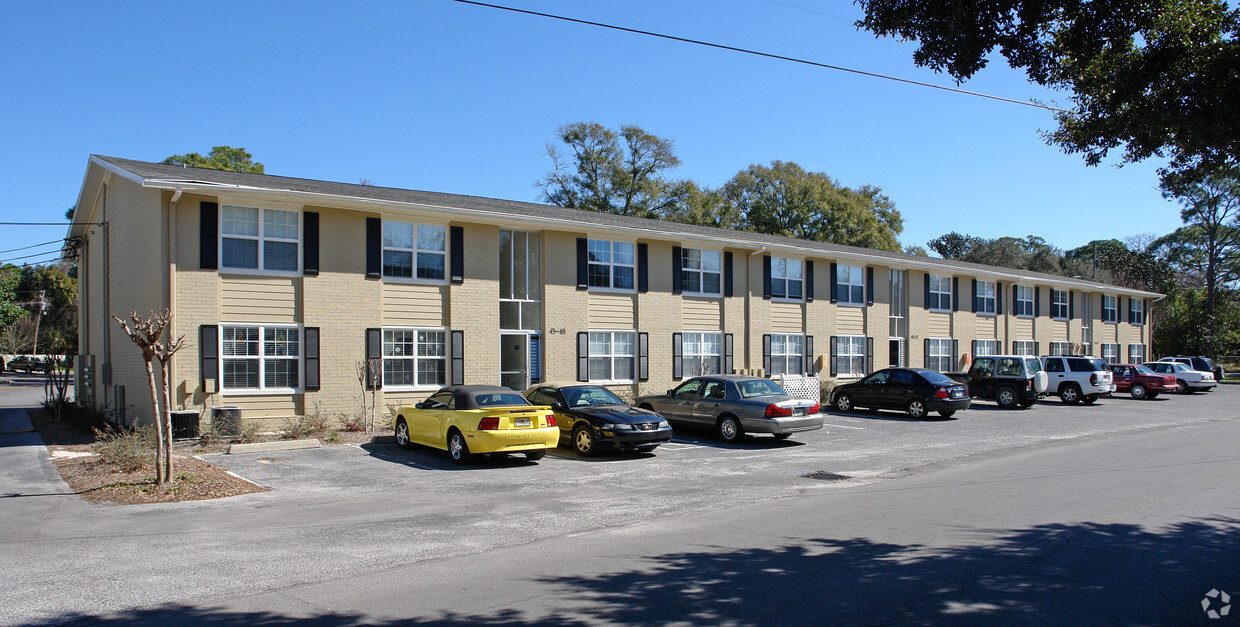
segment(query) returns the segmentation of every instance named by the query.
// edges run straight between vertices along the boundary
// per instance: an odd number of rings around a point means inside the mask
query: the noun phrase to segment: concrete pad
[[[321,448],[321,443],[316,439],[280,441],[230,445],[227,452],[229,454],[256,453],[265,452],[295,450],[314,448]]]

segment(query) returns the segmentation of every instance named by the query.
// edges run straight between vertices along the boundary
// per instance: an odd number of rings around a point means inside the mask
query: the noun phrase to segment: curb
[[[266,442],[243,444],[233,444],[228,447],[227,454],[236,454],[278,451],[295,450],[315,448],[321,448],[321,443],[316,439],[301,440]]]

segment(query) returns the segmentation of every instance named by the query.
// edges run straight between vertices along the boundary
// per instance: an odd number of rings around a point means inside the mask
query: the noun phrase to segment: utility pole
[[[37,351],[38,335],[40,326],[41,318],[47,306],[47,303],[45,299],[45,290],[41,290],[38,303],[39,307],[36,317],[36,329],[34,339],[34,343],[32,351],[32,356],[37,356]]]

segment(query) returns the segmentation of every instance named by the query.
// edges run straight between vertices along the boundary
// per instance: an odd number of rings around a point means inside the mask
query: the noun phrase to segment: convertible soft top
[[[456,409],[480,409],[494,407],[519,406],[530,406],[529,402],[524,399],[519,392],[506,387],[491,385],[465,385],[444,387],[440,391],[448,391],[453,393]]]

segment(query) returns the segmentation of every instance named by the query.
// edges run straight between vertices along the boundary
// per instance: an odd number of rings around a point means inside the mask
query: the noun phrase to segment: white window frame
[[[638,358],[637,334],[636,330],[622,330],[592,329],[588,331],[588,353],[587,371],[590,383],[608,384],[630,384],[635,382]],[[593,366],[596,360],[608,360],[608,371],[612,376],[608,378],[595,378]],[[616,344],[615,338],[620,335],[629,335],[629,344],[632,348],[632,353],[620,353],[615,351]],[[628,377],[620,378],[615,377],[617,359],[630,359],[630,372]],[[608,348],[607,353],[600,353],[595,350],[595,338],[600,335],[606,335]]]
[[[1128,344],[1128,363],[1133,364],[1141,364],[1145,362],[1145,344]]]
[[[979,307],[977,313],[983,315],[997,315],[997,284],[993,281],[978,281],[978,291]]]
[[[590,291],[607,291],[627,293],[635,293],[637,286],[637,247],[635,243],[631,242],[590,238],[587,242],[587,282]],[[594,267],[607,267],[608,285],[594,285],[595,275],[592,271]],[[628,269],[632,285],[625,287],[616,287],[618,269]],[[601,261],[594,259],[596,252],[603,253],[600,244],[606,244],[606,260]],[[617,253],[627,254],[632,261],[628,263],[616,261]],[[618,251],[617,248],[625,248],[625,251]]]
[[[721,374],[723,361],[723,332],[685,331],[682,334],[682,371],[686,378],[694,376]],[[714,370],[708,370],[702,367],[701,372],[690,364],[704,364],[707,360],[711,360]],[[708,352],[708,338],[712,343],[717,352]]]
[[[805,289],[804,260],[798,259],[772,257],[770,282],[772,299],[791,302],[803,302],[805,298]],[[792,285],[797,286],[797,295],[792,295]],[[777,289],[777,285],[782,285],[782,291]],[[795,267],[795,272],[791,269]]]
[[[287,206],[278,206],[267,203],[260,207],[241,203],[221,202],[219,206],[218,233],[218,250],[217,266],[222,273],[234,273],[288,276],[302,275],[304,225],[302,217],[303,213],[300,209]],[[257,259],[255,267],[229,265],[225,264],[225,240],[242,240],[255,242]],[[255,234],[245,234],[225,233],[225,216],[229,209],[240,209],[256,211],[258,220]],[[265,262],[266,258],[265,252],[267,243],[295,244],[296,267],[292,269],[268,269]],[[269,218],[275,217],[268,212],[276,212],[292,214],[296,217],[297,237],[291,238],[265,234],[265,230]]]
[[[837,290],[837,305],[861,307],[866,306],[866,291],[865,270],[864,266],[857,266],[841,264],[837,264],[836,276]]]
[[[1109,364],[1114,364],[1119,363],[1119,343],[1100,343],[1100,357]]]
[[[953,338],[928,338],[928,342],[926,360],[926,367],[932,370],[936,370],[940,372],[947,372],[955,370],[955,355],[952,354],[952,350]]]
[[[1036,311],[1035,304],[1036,293],[1034,286],[1015,285],[1016,299],[1015,306],[1013,314],[1019,317],[1034,317]]]
[[[801,375],[805,373],[805,339],[807,337],[803,334],[771,333],[771,367],[770,372],[766,373],[768,377],[783,374]],[[799,348],[794,352],[788,348],[795,344]],[[795,363],[796,367],[790,370],[788,368],[789,363]],[[781,351],[776,351],[777,346],[783,347]],[[780,368],[775,367],[777,363],[781,364]]]
[[[722,252],[717,250],[686,248],[681,248],[680,270],[681,276],[681,293],[687,295],[713,297],[721,297],[723,288],[723,271]],[[713,277],[716,287],[714,291],[705,289],[707,279]],[[696,277],[699,290],[688,289],[692,277]],[[696,255],[696,260],[692,258]]]
[[[304,329],[298,324],[246,323],[230,323],[220,323],[218,352],[221,372],[220,387],[221,395],[252,395],[300,393],[304,386]],[[227,377],[224,375],[229,361],[258,360],[258,387],[226,387]],[[225,350],[227,341],[225,338],[229,329],[255,329],[257,333],[258,354],[228,355]],[[267,367],[269,362],[296,360],[297,385],[292,387],[282,386],[268,386],[266,382]],[[270,341],[266,335],[268,330],[294,330],[298,333],[295,345],[297,355],[293,356],[276,354],[268,355],[267,350]],[[277,340],[273,345],[278,346],[282,343]]]
[[[510,229],[501,229],[500,290],[499,304],[501,331],[527,331],[536,333],[542,329],[543,307],[541,298],[543,293],[542,276],[542,238],[539,232]],[[523,278],[518,280],[518,270],[521,266],[517,261],[517,237],[524,237],[526,249]],[[516,317],[516,327],[504,324],[505,318]],[[516,286],[523,281],[525,285],[525,291],[519,294]],[[508,250],[505,256],[503,240],[508,237]],[[538,250],[532,254],[531,249],[536,241]]]
[[[842,335],[836,337],[836,357],[835,369],[837,378],[842,379],[863,377],[866,373],[865,363],[866,355],[866,335]]]
[[[382,361],[380,373],[385,388],[396,390],[437,390],[445,385],[448,379],[449,359],[448,351],[449,343],[449,330],[445,327],[383,327],[381,331],[381,351]],[[390,382],[388,378],[388,363],[409,361],[412,368],[412,384]],[[432,362],[440,363],[441,380],[429,383],[419,383],[424,367]],[[404,354],[403,350],[397,351],[398,344],[395,337],[397,333],[412,334],[412,354]],[[424,345],[438,348],[438,354],[421,354]],[[432,334],[437,334],[439,342],[423,342],[424,338],[432,339]],[[408,343],[399,341],[400,347]]]
[[[1012,340],[1012,354],[1019,356],[1032,356],[1037,357],[1036,353],[1037,351],[1036,342],[1033,340]]]
[[[448,254],[449,242],[448,229],[446,225],[431,223],[420,223],[383,219],[381,226],[381,275],[385,281],[436,284],[445,284],[448,280]],[[389,252],[409,255],[411,276],[407,277],[389,273],[387,259]],[[424,266],[418,261],[421,255],[432,255],[440,259],[440,277],[418,277]],[[412,237],[408,247],[389,243],[389,227],[411,227]],[[421,240],[419,236],[423,229],[439,230],[442,249],[424,248],[420,246]]]
[[[1131,322],[1132,325],[1139,326],[1145,324],[1145,303],[1143,299],[1130,298],[1130,306],[1131,314],[1134,314],[1134,318]]]
[[[1058,320],[1067,320],[1070,312],[1070,291],[1051,288],[1050,303],[1052,318]]]
[[[1113,324],[1117,324],[1119,319],[1118,314],[1118,297],[1113,295],[1108,295],[1102,294],[1102,309],[1101,314],[1103,323]],[[1110,304],[1108,305],[1108,300]]]
[[[979,356],[993,356],[1000,353],[999,344],[998,339],[978,339],[976,342],[976,354],[972,356],[975,358]],[[989,346],[993,346],[993,350],[983,348],[983,345]]]
[[[1072,354],[1070,342],[1062,341],[1053,341],[1049,343],[1048,350],[1048,355],[1053,356],[1071,356]]]
[[[952,312],[953,286],[953,277],[949,275],[930,275],[929,280],[929,293],[931,302],[929,310],[933,312]],[[943,300],[946,300],[947,306],[943,307]]]

